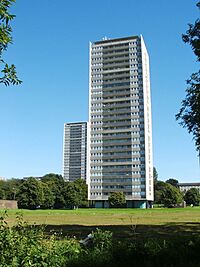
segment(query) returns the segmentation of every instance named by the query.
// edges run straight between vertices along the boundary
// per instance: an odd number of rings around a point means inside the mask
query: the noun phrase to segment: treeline
[[[188,206],[189,205],[199,206],[200,202],[200,194],[198,189],[194,188],[189,189],[188,191],[184,193],[180,191],[178,184],[178,180],[174,179],[169,179],[165,181],[167,182],[156,180],[158,179],[154,179],[154,203],[157,204],[161,204],[166,207],[173,207],[181,205],[184,200]]]
[[[17,200],[19,208],[28,209],[55,209],[83,207],[88,207],[88,190],[85,180],[79,179],[73,182],[66,182],[61,175],[55,174],[48,174],[40,178],[30,177],[22,179],[17,179],[15,178],[7,180],[0,180],[0,199],[9,200]],[[178,184],[178,180],[174,179],[168,179],[166,182],[158,180],[158,176],[155,172],[155,167],[154,170],[154,203],[164,205],[162,206],[169,207],[178,206],[185,201],[187,205],[191,205],[198,206],[200,203],[200,192],[195,188],[190,189],[184,195],[179,189]],[[110,208],[119,208],[126,207],[126,200],[123,192],[112,192],[108,200]]]
[[[48,174],[40,178],[30,177],[22,179],[12,179],[4,181],[0,181],[0,199],[17,200],[19,208],[30,209],[57,209],[68,208],[85,207],[88,205],[87,194],[87,186],[85,180],[79,179],[73,182],[69,182],[65,181],[61,175],[53,174]]]

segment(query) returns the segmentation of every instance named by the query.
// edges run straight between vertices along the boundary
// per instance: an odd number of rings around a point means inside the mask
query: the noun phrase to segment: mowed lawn
[[[200,223],[200,207],[194,207],[192,208],[173,208],[139,209],[88,209],[66,210],[8,210],[8,222],[12,224],[16,221],[16,214],[19,212],[23,214],[24,220],[31,224],[37,224],[60,225],[67,224],[91,226],[92,225],[129,225],[131,224],[160,225],[168,223]],[[4,212],[4,210],[0,210],[1,216]]]
[[[115,236],[120,238],[125,237],[129,238],[133,236],[142,237],[165,237],[189,235],[195,235],[200,233],[200,207],[186,208],[172,208],[170,209],[166,208],[144,209],[88,209],[66,210],[8,210],[8,215],[7,222],[11,225],[15,224],[16,220],[16,213],[20,211],[23,215],[23,219],[29,223],[27,224],[46,225],[47,231],[61,231],[66,235],[75,235],[79,237],[83,237],[96,228],[100,228],[113,231]],[[0,214],[3,214],[4,210],[0,210]]]

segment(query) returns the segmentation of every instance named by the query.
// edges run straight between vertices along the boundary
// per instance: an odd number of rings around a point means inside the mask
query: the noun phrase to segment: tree
[[[153,167],[153,178],[155,182],[158,180],[158,173],[155,167]]]
[[[154,202],[158,204],[161,204],[162,200],[161,201],[162,192],[167,185],[165,182],[161,181],[157,181],[155,184],[154,189],[155,190],[154,193]]]
[[[166,183],[162,181],[158,181],[156,184],[155,193],[155,203],[159,204],[163,204],[167,207],[171,205],[175,205],[181,203],[183,199],[182,195],[179,189],[175,187],[168,183]]]
[[[166,185],[161,192],[160,198],[161,204],[164,204],[164,206],[169,207],[170,205],[174,205],[179,204],[183,201],[183,197],[180,191],[176,188],[170,184],[166,184]]]
[[[178,188],[178,184],[179,184],[178,180],[173,178],[169,178],[171,179],[166,180],[166,183],[170,184],[175,187]]]
[[[0,187],[0,199],[2,200],[3,199],[4,201],[5,198],[5,194],[4,190]]]
[[[76,184],[73,182],[67,182],[63,192],[65,201],[65,206],[68,208],[72,208],[70,209],[76,208],[80,206],[82,201],[81,190],[80,186]]]
[[[4,83],[6,86],[10,84],[20,84],[22,81],[17,78],[17,75],[15,65],[11,64],[10,66],[3,60],[2,55],[3,57],[3,52],[7,50],[8,46],[8,45],[12,43],[12,27],[11,29],[10,23],[15,17],[16,16],[9,13],[9,9],[14,2],[15,4],[15,0],[1,0],[0,3],[0,63],[2,68],[1,72],[3,76],[0,76],[0,83]]]
[[[186,82],[188,86],[186,90],[186,98],[182,101],[182,105],[180,110],[176,117],[177,120],[180,120],[180,125],[188,130],[189,133],[192,133],[196,148],[200,157],[200,71],[192,74],[190,78]],[[197,58],[197,61],[200,61],[200,21],[198,18],[194,24],[189,24],[189,28],[186,33],[182,35],[183,42],[190,44],[194,53]],[[198,2],[197,6],[200,10],[200,2]]]
[[[40,181],[33,177],[29,177],[29,178],[24,179],[22,183],[19,187],[19,189],[16,197],[18,201],[18,204],[19,208],[32,209],[40,208],[40,206],[42,206],[45,200],[44,201],[44,197],[42,185]]]
[[[9,179],[4,181],[0,181],[0,189],[1,193],[0,195],[0,199],[2,198],[8,200],[14,200],[16,199],[16,195],[20,184],[21,182],[21,180],[20,179],[12,178],[13,179]]]
[[[40,207],[43,209],[47,209],[55,207],[54,206],[55,201],[55,197],[48,183],[45,183],[41,182],[43,195],[43,204],[42,202]]]
[[[62,184],[64,183],[64,179],[63,179],[62,175],[51,173],[44,175],[41,179],[41,181],[45,183],[48,182],[53,182],[57,183]]]
[[[109,197],[108,199],[110,206],[110,207],[115,208],[119,208],[124,207],[126,203],[125,194],[122,192],[112,192]]]
[[[85,180],[81,179],[78,179],[73,182],[78,186],[79,186],[81,199],[81,206],[84,207],[88,206],[88,187]]]
[[[190,188],[192,189],[189,189],[186,193],[184,197],[184,199],[188,205],[192,205],[190,204],[197,206],[199,206],[200,200],[200,194],[198,190],[199,189],[194,188]]]
[[[189,28],[186,33],[182,35],[182,38],[185,43],[189,43],[190,44],[195,55],[196,57],[197,55],[197,60],[200,61],[200,28],[200,20],[198,19],[197,19],[194,24],[188,24]],[[200,0],[196,5],[200,10]]]
[[[63,197],[64,197],[65,205],[66,208],[71,208],[71,209],[79,207],[84,207],[88,206],[88,202],[87,197],[88,191],[86,182],[82,179],[78,179],[73,182],[65,182],[65,185],[62,191]]]
[[[0,199],[6,199],[5,192],[4,188],[5,182],[4,180],[0,180]]]
[[[54,203],[53,208],[59,209],[60,208],[64,208],[65,206],[65,201],[63,193],[65,185],[65,183],[63,177],[60,175],[52,173],[48,174],[47,174],[41,178],[41,181],[46,184],[48,185],[49,189],[52,193],[54,197]]]

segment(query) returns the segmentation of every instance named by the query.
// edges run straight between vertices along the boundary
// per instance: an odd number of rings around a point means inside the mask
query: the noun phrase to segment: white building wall
[[[142,35],[141,37],[141,44],[142,58],[143,80],[143,85],[144,107],[144,114],[145,136],[145,151],[146,173],[146,196],[148,200],[153,200],[154,198],[153,193],[154,195],[153,184],[153,162],[152,141],[152,129],[151,108],[151,104],[150,83],[150,77],[149,62],[149,58],[147,50]]]

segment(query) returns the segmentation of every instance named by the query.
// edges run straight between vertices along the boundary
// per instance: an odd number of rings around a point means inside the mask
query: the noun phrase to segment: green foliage
[[[73,182],[67,182],[65,187],[64,192],[65,203],[66,207],[70,208],[85,207],[88,205],[87,194],[88,196],[87,189],[87,185],[85,181],[81,179],[78,179]]]
[[[57,209],[64,208],[88,207],[87,192],[87,186],[85,180],[79,179],[74,182],[66,182],[61,175],[53,174],[52,173],[46,175],[41,178],[30,177],[22,180],[18,179],[13,179],[5,181],[0,181],[0,199],[17,199],[19,208],[30,209],[48,209],[53,208]]]
[[[81,192],[81,187],[77,184],[73,182],[68,182],[65,187],[64,190],[63,195],[64,193],[65,204],[67,208],[76,208],[80,206],[81,204],[82,199]]]
[[[4,185],[4,181],[2,180],[0,180],[0,199],[5,199],[5,192],[3,187]]]
[[[92,247],[88,248],[81,248],[79,242],[75,239],[70,239],[64,238],[60,241],[54,234],[46,236],[43,228],[34,226],[28,226],[26,222],[24,222],[21,214],[17,215],[17,224],[13,227],[9,227],[6,221],[7,219],[7,212],[0,219],[0,266],[15,267],[24,267],[33,266],[42,267],[46,266],[50,267],[73,266],[81,266],[85,264],[92,264],[96,263],[98,266],[108,260],[108,259],[112,254],[110,253],[113,245],[112,238],[112,233],[108,231],[103,231],[99,229],[92,233]]]
[[[161,193],[161,203],[165,205],[163,206],[169,207],[170,205],[174,205],[179,204],[183,201],[183,197],[181,193],[178,189],[173,186],[169,184],[166,184],[168,185],[164,187]]]
[[[69,182],[65,185],[63,193],[65,202],[65,207],[68,208],[74,209],[78,207],[80,205],[79,188],[75,185]]]
[[[52,182],[63,185],[64,184],[64,180],[62,176],[57,174],[51,173],[44,175],[41,179],[41,181],[45,183]]]
[[[169,178],[171,179],[166,180],[166,183],[170,184],[175,187],[178,188],[178,184],[179,184],[178,180],[173,178]]]
[[[66,266],[71,260],[75,260],[78,256],[80,252],[80,246],[78,242],[73,239],[70,240],[66,239],[59,242],[54,234],[49,237],[45,236],[44,231],[41,227],[29,226],[24,222],[22,216],[20,215],[17,216],[18,221],[16,226],[11,228],[7,226],[6,219],[7,214],[5,213],[0,222],[0,266],[15,267],[22,267],[35,266],[40,267],[49,266]]]
[[[54,198],[54,201],[53,208],[57,209],[61,208],[65,208],[65,201],[63,191],[64,193],[65,182],[62,176],[57,174],[56,174],[51,173],[46,175],[41,178],[41,181],[47,185],[48,185],[49,189],[52,193]]]
[[[194,139],[197,151],[199,151],[200,153],[200,130],[199,132],[200,126],[200,71],[196,72],[198,73],[193,73],[190,78],[190,79],[187,80],[188,87],[186,90],[186,96],[185,100],[182,101],[182,106],[179,112],[176,116],[176,120],[181,120],[180,125],[184,127],[185,128],[187,128],[188,132],[193,134],[193,139]]]
[[[54,208],[56,209],[67,208],[88,207],[87,193],[87,185],[85,181],[81,179],[79,179],[73,182],[66,182],[61,175],[51,173],[39,178],[31,177],[23,179],[12,179],[4,181],[0,181],[0,199],[13,200],[17,199],[19,208],[30,209],[50,209]]]
[[[40,205],[42,209],[46,209],[53,208],[54,206],[55,201],[55,197],[48,184],[43,183],[41,182],[43,194],[43,199],[44,199],[43,203],[40,204],[42,205]]]
[[[92,232],[93,241],[93,245],[94,249],[100,251],[98,252],[106,251],[110,250],[112,247],[112,232],[108,231],[104,231],[98,228],[97,228],[95,232]]]
[[[41,182],[36,179],[37,178],[31,177],[23,180],[22,184],[19,187],[18,193],[16,197],[17,199],[19,208],[31,209],[35,209],[40,207],[44,202],[45,201],[43,192],[43,188]]]
[[[78,261],[74,262],[71,262],[71,266],[69,267],[81,266],[81,267],[85,266],[89,267],[98,266],[110,266],[110,264],[112,260],[112,253],[113,245],[112,232],[108,231],[104,231],[100,229],[97,228],[91,235],[91,239],[89,243],[86,244],[88,245],[83,245],[82,248]]]
[[[45,235],[44,228],[33,226],[29,226],[23,220],[23,216],[20,214],[17,215],[17,224],[10,228],[7,223],[7,211],[0,219],[0,267],[26,267],[30,266],[43,267],[93,267],[108,266],[112,267],[131,266],[155,267],[182,266],[192,267],[199,266],[200,258],[199,250],[200,248],[200,239],[195,237],[176,239],[171,238],[167,240],[151,239],[137,239],[126,241],[118,241],[113,239],[112,232],[98,229],[92,233],[92,242],[88,247],[80,246],[79,241],[71,237],[71,239],[64,237],[60,239],[54,234]]]
[[[14,200],[16,199],[16,195],[18,191],[18,189],[21,183],[21,180],[13,178],[5,181],[0,181],[0,199]]]
[[[3,200],[5,199],[5,194],[4,189],[3,191],[0,187],[0,199]]]
[[[174,205],[182,203],[183,197],[179,189],[175,187],[168,183],[166,183],[162,181],[158,181],[156,185],[155,192],[155,203],[162,204],[167,207],[171,205]]]
[[[184,42],[190,44],[195,55],[196,57],[197,55],[197,60],[200,61],[200,20],[198,19],[197,19],[194,24],[188,24],[189,28],[186,33],[182,35],[182,38]],[[200,8],[200,2],[198,2],[196,6],[199,8]]]
[[[177,267],[184,266],[191,267],[198,266],[198,261],[199,257],[198,253],[199,245],[199,240],[184,240],[179,241],[173,240],[162,240],[148,239],[150,240],[131,241],[133,242],[125,243],[123,242],[120,244],[115,245],[114,250],[112,254],[112,258],[109,266],[132,266],[155,267],[170,267],[168,266]]]
[[[184,197],[184,199],[186,202],[186,204],[191,205],[191,204],[195,206],[199,206],[200,202],[200,195],[199,190],[195,188],[190,188],[192,189],[189,189],[186,193]]]
[[[122,192],[112,192],[109,197],[108,199],[110,206],[110,207],[115,208],[119,208],[124,207],[126,203],[125,194]]]
[[[79,189],[81,197],[81,207],[87,207],[88,205],[88,187],[85,180],[81,179],[78,179],[73,182],[79,187]]]
[[[9,13],[9,9],[14,2],[15,4],[15,0],[1,0],[0,3],[0,61],[2,69],[1,71],[2,75],[0,78],[0,83],[4,83],[6,86],[10,84],[14,84],[13,85],[22,83],[22,81],[17,78],[16,67],[12,63],[10,66],[3,60],[2,56],[4,51],[6,51],[8,47],[8,45],[12,43],[12,29],[10,25],[10,23],[14,18],[15,16]]]
[[[154,181],[157,181],[158,179],[158,173],[155,167],[153,167],[153,175]]]
[[[156,202],[156,200],[158,197],[158,193],[156,192],[156,188],[158,180],[158,173],[155,167],[153,167],[153,177],[154,181],[153,179],[154,185],[154,202]]]
[[[180,120],[180,125],[188,130],[189,133],[192,133],[196,148],[200,155],[200,130],[199,132],[200,126],[200,71],[192,74],[190,78],[186,81],[188,86],[186,90],[186,98],[182,101],[182,105],[180,110],[176,117],[177,120]],[[189,24],[189,28],[187,32],[182,37],[184,42],[190,44],[194,53],[197,57],[197,61],[200,61],[200,19],[196,19],[195,24]],[[196,7],[200,8],[200,2],[198,2]]]
[[[161,181],[156,181],[158,182],[154,183],[154,191],[155,189],[154,194],[154,202],[160,204],[161,202],[161,195],[162,191],[165,186],[165,182]]]

